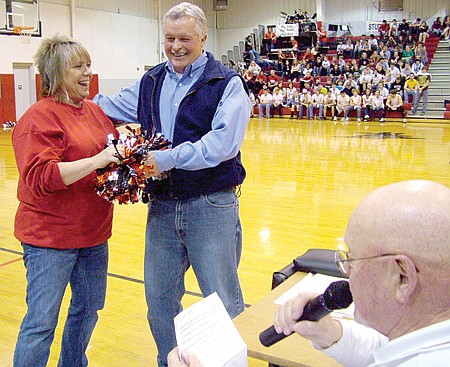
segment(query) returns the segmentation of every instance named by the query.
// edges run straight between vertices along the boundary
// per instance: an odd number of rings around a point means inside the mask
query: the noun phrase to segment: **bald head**
[[[351,215],[348,226],[348,235],[360,238],[357,242],[365,244],[371,252],[388,253],[405,253],[414,257],[419,253],[431,260],[442,260],[448,263],[450,259],[450,189],[443,185],[434,182],[422,180],[414,180],[395,183],[376,189],[364,198]]]
[[[351,215],[345,236],[350,252],[350,258],[361,260],[353,263],[349,278],[355,306],[355,319],[377,330],[392,339],[426,326],[450,318],[448,285],[450,281],[450,189],[436,182],[416,180],[396,183],[382,187],[372,192],[364,198]]]

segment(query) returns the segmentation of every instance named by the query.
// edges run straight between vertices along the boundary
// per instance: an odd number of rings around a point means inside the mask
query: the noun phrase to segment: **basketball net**
[[[15,34],[19,34],[19,35],[21,38],[21,43],[24,44],[29,44],[31,43],[31,39],[33,32],[34,27],[30,26],[16,26],[18,27],[14,27],[13,32]]]

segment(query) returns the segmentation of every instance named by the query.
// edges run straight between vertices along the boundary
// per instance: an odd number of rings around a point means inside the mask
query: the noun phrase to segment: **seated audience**
[[[414,55],[414,50],[413,50],[408,46],[410,45],[406,45],[405,48],[402,53],[402,60],[404,60],[406,62],[410,63],[410,64],[414,62],[414,58],[415,54]]]
[[[289,102],[297,89],[298,88],[294,87],[292,82],[290,82],[289,81],[288,86],[285,91],[285,103],[289,108],[290,106],[290,102]]]
[[[255,76],[259,75],[261,71],[261,68],[255,61],[251,61],[248,68],[248,71]]]
[[[370,90],[368,89],[367,88],[362,96],[362,103],[361,108],[364,109],[364,122],[367,122],[369,118],[373,119],[372,112],[372,106],[373,96]]]
[[[299,46],[298,42],[295,38],[295,37],[291,36],[293,37],[290,37],[290,42],[292,50],[296,52],[297,51],[299,50]]]
[[[347,95],[350,96],[353,94],[353,89],[359,88],[358,87],[357,82],[353,79],[353,75],[349,74],[343,85],[344,90]]]
[[[282,112],[284,96],[280,91],[279,87],[275,87],[273,91],[272,97],[273,101],[273,109],[272,116],[278,113],[279,117],[282,118]]]
[[[394,89],[401,95],[403,95],[404,87],[404,82],[401,76],[402,75],[398,75],[390,86],[390,89]],[[404,101],[407,102],[407,100]]]
[[[442,35],[443,29],[442,17],[437,17],[435,21],[433,23],[431,28],[431,32],[438,37],[439,37]]]
[[[324,111],[323,116],[325,120],[327,115],[327,110],[330,109],[331,113],[331,117],[334,121],[335,113],[336,97],[331,88],[324,97]]]
[[[301,65],[296,58],[295,60],[294,58],[291,68],[290,75],[290,79],[293,80],[299,80],[300,77]]]
[[[381,40],[386,39],[389,33],[389,25],[386,20],[383,20],[379,27],[378,28],[379,36]]]
[[[428,63],[428,58],[426,48],[424,44],[422,42],[418,42],[414,51],[415,57],[415,58],[420,60],[420,61],[423,65],[427,65]]]
[[[412,72],[414,75],[414,72],[411,67],[410,65],[411,64],[407,62],[401,70],[401,75],[404,80],[409,77],[409,76]]]
[[[312,118],[312,116],[310,106],[311,100],[311,96],[307,89],[305,87],[302,91],[302,95],[300,97],[300,103],[299,110],[298,119],[302,119],[303,117],[303,111],[306,110],[306,114],[307,118]]]
[[[425,20],[422,20],[418,28],[418,42],[421,43],[419,42],[425,43],[429,35],[428,30],[429,32],[429,27],[426,22]]]
[[[273,69],[271,69],[269,74],[267,77],[267,84],[269,88],[270,91],[274,91],[273,90],[277,85],[281,78],[277,75],[276,76],[276,71]]]
[[[409,26],[409,24],[405,18],[403,18],[401,23],[399,24],[398,29],[398,33],[399,37],[401,36],[405,38],[408,36]]]
[[[419,84],[417,80],[415,78],[415,74],[411,72],[407,80],[405,81],[404,86],[404,100],[405,102],[409,102],[409,97],[412,96],[412,103],[415,105],[418,94]],[[413,114],[415,114],[415,111],[413,111]]]
[[[346,108],[344,116],[346,122],[347,120],[348,122],[348,116],[350,112],[350,111],[355,110],[357,111],[357,122],[360,123],[361,121],[361,115],[362,97],[358,94],[358,90],[359,89],[355,88],[352,91],[352,95],[349,100],[349,104]]]
[[[410,36],[416,41],[417,41],[419,32],[419,27],[421,23],[421,19],[420,18],[416,18],[416,20],[410,23],[408,32],[408,36]]]
[[[384,114],[384,100],[381,94],[380,90],[375,90],[372,100],[372,105],[371,109],[373,113],[372,118],[374,118],[374,113],[378,111],[378,116],[380,123],[384,122],[385,121]]]
[[[300,94],[298,90],[295,90],[293,96],[290,98],[289,103],[291,110],[291,114],[290,118],[292,119],[294,116],[295,113],[297,117],[298,117],[300,106],[301,105]]]
[[[336,100],[336,114],[333,120],[336,121],[338,116],[342,113],[343,115],[341,121],[346,123],[348,122],[348,118],[345,114],[346,110],[350,103],[350,98],[343,89],[341,91]]]
[[[399,33],[399,25],[396,19],[394,18],[390,23],[389,33],[389,37],[392,37],[397,38]]]
[[[263,111],[265,110],[266,115],[267,119],[269,119],[271,115],[271,110],[273,102],[273,98],[268,89],[264,88],[262,93],[259,97],[259,119],[263,118]]]
[[[450,16],[448,15],[444,18],[443,23],[443,31],[441,35],[441,39],[448,40],[450,37]]]
[[[384,116],[386,116],[386,112],[389,111],[398,111],[402,113],[403,119],[403,123],[407,122],[406,116],[407,118],[407,111],[404,110],[403,104],[403,100],[400,94],[396,94],[398,93],[394,89],[390,91],[389,95],[386,100],[385,107],[385,112]]]
[[[317,111],[319,115],[319,119],[323,119],[324,101],[324,94],[322,94],[320,89],[318,87],[315,92],[312,96],[311,99],[311,103],[310,118],[311,118],[316,115],[315,112]]]
[[[412,66],[413,73],[417,75],[422,69],[424,66],[424,65],[419,58],[416,58],[414,61],[413,65]]]

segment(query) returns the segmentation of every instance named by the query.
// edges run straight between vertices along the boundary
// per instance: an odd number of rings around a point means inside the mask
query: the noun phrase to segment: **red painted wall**
[[[1,124],[7,121],[16,121],[15,101],[14,74],[0,74],[0,86],[1,90],[0,103],[0,124]],[[91,81],[90,86],[90,94],[88,99],[92,99],[98,93],[99,89],[99,85],[98,74],[94,74]],[[36,99],[39,100],[40,98],[40,77],[39,73],[36,77]]]
[[[16,114],[15,107],[14,77],[14,74],[0,74],[0,86],[1,90],[0,105],[0,123],[3,123],[7,121],[15,121]]]

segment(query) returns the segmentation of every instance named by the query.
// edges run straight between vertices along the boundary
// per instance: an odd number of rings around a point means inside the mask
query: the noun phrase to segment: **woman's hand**
[[[59,162],[58,167],[60,171],[61,178],[65,185],[68,186],[75,182],[76,182],[90,174],[97,169],[106,167],[110,163],[120,164],[122,155],[123,158],[124,152],[124,146],[117,146],[117,152],[115,147],[111,145],[92,157],[86,158],[71,162]]]
[[[92,157],[93,163],[93,170],[106,167],[109,163],[113,163],[120,164],[122,159],[124,158],[124,145],[119,145],[115,146],[111,145],[96,155]],[[117,146],[117,151],[116,149]]]

